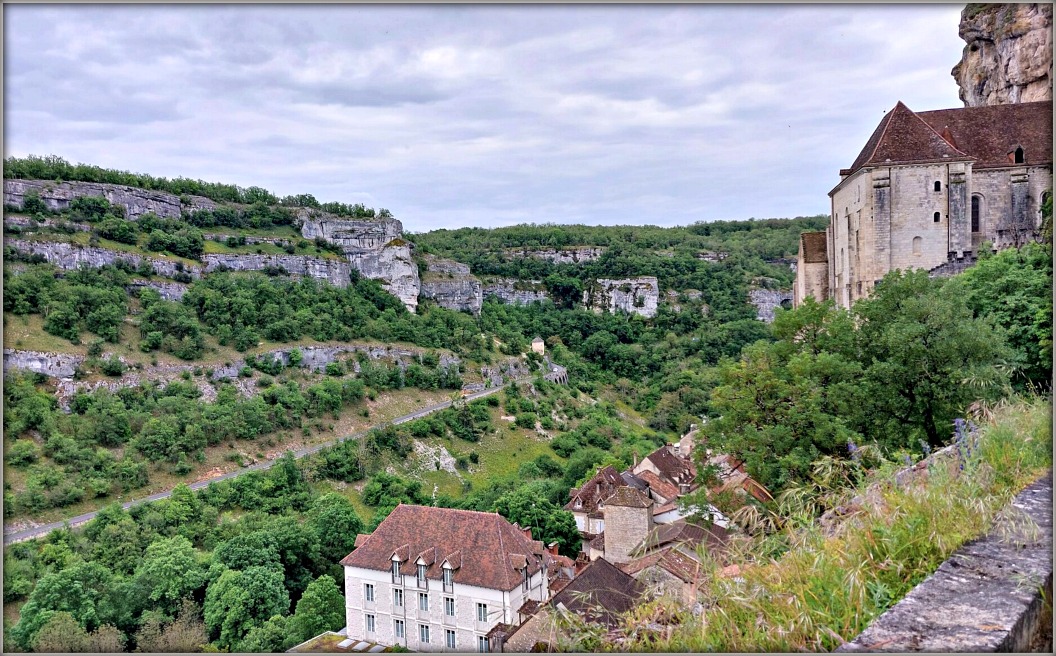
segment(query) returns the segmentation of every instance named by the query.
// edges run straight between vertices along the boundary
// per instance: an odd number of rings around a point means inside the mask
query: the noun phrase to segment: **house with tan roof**
[[[522,608],[548,600],[548,571],[552,555],[541,541],[532,540],[529,529],[520,529],[496,513],[400,504],[371,534],[357,536],[355,550],[341,561],[345,574],[346,632],[349,639],[403,647],[415,651],[490,651],[488,635],[499,624],[516,625]]]
[[[866,297],[886,273],[895,270],[926,269],[934,276],[953,275],[974,264],[985,243],[994,250],[1022,244],[1038,235],[1041,205],[1052,194],[1053,108],[1051,101],[914,112],[900,101],[883,117],[850,167],[839,171],[840,181],[830,192],[830,222],[826,231],[801,235],[793,304],[798,306],[808,297],[833,300],[845,309],[858,299]]]

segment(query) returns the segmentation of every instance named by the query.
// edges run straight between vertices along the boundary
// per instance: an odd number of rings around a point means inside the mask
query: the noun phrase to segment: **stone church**
[[[958,273],[974,263],[984,245],[995,250],[1024,243],[1038,235],[1042,202],[1052,193],[1052,100],[1048,101],[915,112],[900,102],[885,115],[851,166],[840,171],[840,181],[829,193],[831,204],[830,224],[825,231],[801,234],[793,304],[798,305],[810,295],[819,300],[834,299],[838,306],[847,308],[856,300],[866,296],[887,273],[894,270],[925,269],[937,276]]]

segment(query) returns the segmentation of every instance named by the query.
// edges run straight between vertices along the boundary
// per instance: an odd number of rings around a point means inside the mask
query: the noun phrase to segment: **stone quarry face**
[[[969,107],[1052,100],[1052,4],[1024,4],[987,5],[981,8],[970,5],[962,11],[959,34],[966,42],[961,61],[950,71],[960,88],[960,99]]]

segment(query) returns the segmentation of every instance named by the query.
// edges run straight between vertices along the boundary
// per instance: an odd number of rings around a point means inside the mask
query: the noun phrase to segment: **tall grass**
[[[651,601],[629,614],[621,630],[590,646],[596,649],[640,651],[828,651],[853,638],[873,620],[933,572],[962,544],[987,532],[995,518],[1021,490],[1052,466],[1051,400],[1032,398],[1003,403],[988,413],[988,419],[978,431],[962,435],[946,458],[933,458],[924,474],[901,486],[894,484],[894,473],[906,465],[889,461],[879,466],[856,488],[820,492],[814,507],[852,506],[852,511],[833,526],[785,522],[780,535],[744,539],[734,550],[742,571],[734,578],[719,576],[716,563],[710,563],[712,575],[699,591],[703,607],[697,613],[666,600]],[[776,539],[784,545],[779,556],[769,557]]]

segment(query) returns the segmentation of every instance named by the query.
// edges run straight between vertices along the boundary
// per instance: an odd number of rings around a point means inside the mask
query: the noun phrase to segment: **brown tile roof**
[[[615,489],[614,493],[603,501],[603,506],[613,506],[639,508],[647,508],[655,503],[641,492],[634,488],[626,486]]]
[[[606,498],[612,494],[614,490],[627,484],[614,467],[606,466],[598,471],[595,476],[590,479],[579,488],[571,490],[569,503],[564,506],[565,510],[590,514],[597,513],[598,505]]]
[[[674,510],[678,508],[678,504],[677,500],[673,500],[659,506],[654,509],[654,517],[670,511]]]
[[[670,445],[665,445],[646,457],[659,471],[660,475],[676,485],[692,482],[696,475],[695,468],[691,462],[676,455]]]
[[[804,256],[804,263],[823,263],[827,262],[827,238],[825,230],[817,232],[805,232],[800,234],[801,245]]]
[[[972,159],[969,155],[950,145],[936,130],[926,123],[915,113],[899,101],[893,109],[886,114],[850,168],[851,173],[867,165],[903,164],[921,162],[944,161],[966,161]]]
[[[918,112],[918,116],[936,131],[952,136],[957,148],[975,158],[973,169],[988,168],[1015,165],[1010,156],[1018,145],[1024,149],[1024,165],[1052,164],[1053,140],[1052,101],[1038,102],[938,110]]]
[[[664,499],[671,500],[677,497],[679,493],[679,488],[674,484],[662,479],[652,472],[648,470],[644,470],[639,476],[642,480],[648,484],[649,488]]]
[[[681,520],[668,524],[656,525],[636,551],[645,553],[671,545],[678,544],[685,544],[691,547],[699,545],[706,545],[712,551],[724,551],[728,540],[728,531],[715,523],[707,528]]]
[[[533,543],[504,518],[497,514],[463,510],[401,504],[397,506],[367,539],[341,561],[342,565],[385,571],[391,569],[391,557],[395,551],[403,559],[402,572],[414,577],[416,556],[435,549],[436,558],[426,571],[427,579],[442,580],[442,563],[448,559],[454,567],[453,582],[501,590],[511,590],[522,582],[522,574],[515,567],[526,564],[531,574],[541,569],[540,558],[535,555]]]
[[[1052,164],[1053,137],[1052,122],[1052,101],[938,110],[915,113],[900,101],[881,121],[850,168],[840,171],[841,175],[849,175],[864,166],[934,162],[974,161],[973,168],[988,168],[1015,165],[1010,156],[1018,145],[1024,148],[1025,165]]]
[[[595,537],[589,542],[589,546],[593,549],[599,551],[604,552],[604,531]]]
[[[617,615],[634,607],[646,589],[642,584],[607,561],[602,558],[594,561],[566,587],[554,596],[550,603],[555,608],[560,604],[588,621],[598,622],[613,626],[617,621]]]
[[[619,565],[621,570],[632,576],[652,566],[657,566],[667,571],[684,582],[691,583],[700,581],[703,570],[701,564],[695,559],[671,546],[637,559]]]

